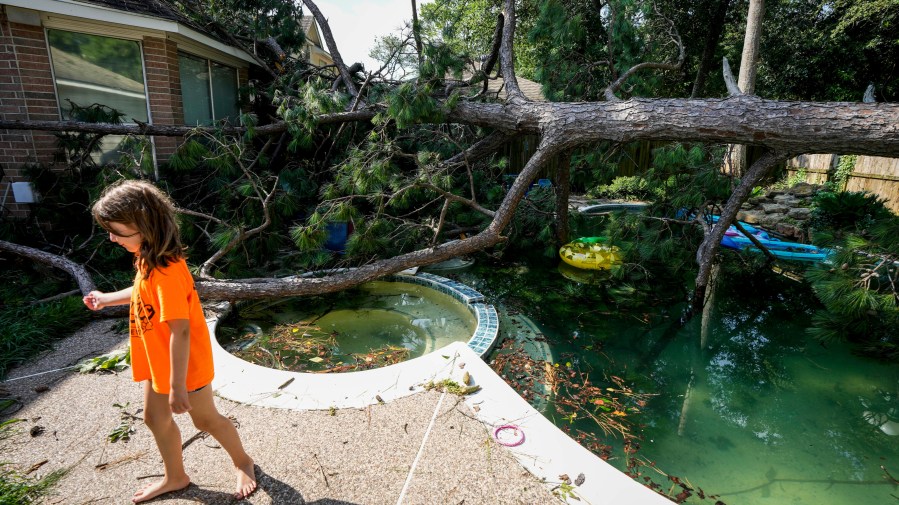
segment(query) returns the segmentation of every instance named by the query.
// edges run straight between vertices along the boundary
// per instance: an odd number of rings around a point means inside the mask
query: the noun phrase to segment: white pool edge
[[[424,383],[450,378],[460,383],[463,372],[468,371],[474,383],[480,385],[482,390],[466,397],[466,402],[476,413],[477,418],[490,428],[504,424],[515,424],[525,432],[525,443],[508,449],[523,467],[552,487],[558,484],[560,474],[567,474],[573,480],[583,472],[586,481],[573,490],[582,504],[671,504],[668,500],[622,473],[574,441],[525,401],[464,342],[456,342],[426,355],[397,364],[373,370],[333,374],[305,373],[271,369],[247,362],[229,353],[213,338],[213,354],[217,372],[212,386],[219,396],[236,402],[265,407],[299,410],[320,410],[334,408],[358,408],[403,397],[423,391]],[[212,336],[220,318],[212,318],[207,321]]]

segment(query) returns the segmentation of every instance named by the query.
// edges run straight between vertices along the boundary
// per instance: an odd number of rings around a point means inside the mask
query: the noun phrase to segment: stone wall
[[[811,216],[810,208],[813,197],[823,186],[804,183],[800,183],[792,187],[781,190],[769,190],[763,195],[750,198],[742,207],[737,216],[738,220],[772,231],[790,240],[807,244],[809,238],[806,223]]]

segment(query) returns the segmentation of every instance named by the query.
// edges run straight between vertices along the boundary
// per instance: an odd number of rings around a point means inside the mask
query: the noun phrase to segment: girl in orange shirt
[[[153,185],[142,181],[122,181],[107,188],[92,209],[95,220],[108,231],[110,239],[135,255],[136,278],[133,286],[113,293],[93,291],[83,298],[88,309],[98,310],[108,306],[130,304],[130,337],[132,369],[135,382],[144,381],[144,421],[151,431],[162,456],[165,471],[163,479],[135,492],[131,500],[136,503],[146,501],[165,493],[185,488],[191,482],[183,466],[180,432],[172,414],[189,413],[195,426],[212,435],[229,454],[236,469],[237,477],[236,498],[243,499],[256,489],[254,462],[245,452],[235,426],[216,410],[210,385],[213,377],[211,340],[192,277],[188,271],[175,217],[175,208],[169,197]]]

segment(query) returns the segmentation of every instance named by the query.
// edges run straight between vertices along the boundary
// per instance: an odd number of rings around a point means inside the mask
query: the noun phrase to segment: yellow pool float
[[[565,263],[578,268],[596,270],[609,269],[622,263],[620,249],[616,246],[603,243],[609,240],[605,237],[583,237],[562,246],[559,252],[561,258]]]

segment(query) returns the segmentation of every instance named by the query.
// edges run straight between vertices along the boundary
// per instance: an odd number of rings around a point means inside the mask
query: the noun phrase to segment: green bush
[[[876,221],[892,215],[885,206],[885,202],[876,195],[860,192],[837,192],[821,191],[813,198],[812,215],[809,223],[810,227],[816,230],[830,230],[838,232],[852,231],[863,232],[867,229]]]
[[[641,200],[653,198],[653,191],[646,179],[638,176],[623,176],[613,179],[611,184],[599,186],[587,192],[589,197],[596,198],[621,199],[624,200]]]

